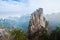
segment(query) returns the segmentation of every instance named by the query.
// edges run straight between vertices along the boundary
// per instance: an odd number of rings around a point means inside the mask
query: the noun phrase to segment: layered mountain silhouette
[[[14,24],[16,28],[17,27],[22,28],[25,30],[27,30],[29,23],[30,19],[30,15],[24,15],[20,17],[9,17],[4,19],[0,19],[0,27],[4,27],[11,28],[12,29],[13,27],[14,29]],[[54,29],[58,26],[59,28],[60,24],[60,13],[51,13],[53,14],[49,14],[45,15],[45,17],[49,23],[50,30]]]

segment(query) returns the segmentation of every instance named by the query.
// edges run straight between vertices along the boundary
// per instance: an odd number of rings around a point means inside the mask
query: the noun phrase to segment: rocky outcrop
[[[0,40],[11,40],[9,39],[10,35],[5,29],[4,29],[0,29]]]
[[[43,8],[40,8],[38,9],[31,14],[29,25],[28,30],[28,35],[30,40],[39,40],[41,38],[38,38],[44,34],[41,33],[46,32],[47,32],[47,23],[48,25],[47,21],[46,21],[44,16],[43,15]]]

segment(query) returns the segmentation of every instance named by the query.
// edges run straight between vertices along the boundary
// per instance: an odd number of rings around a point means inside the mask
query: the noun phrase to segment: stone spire
[[[30,22],[29,23],[28,32],[30,36],[31,36],[37,32],[38,30],[40,33],[41,29],[41,28],[45,28],[46,27],[45,24],[46,26],[46,21],[44,16],[43,15],[43,8],[40,8],[38,9],[31,14]]]

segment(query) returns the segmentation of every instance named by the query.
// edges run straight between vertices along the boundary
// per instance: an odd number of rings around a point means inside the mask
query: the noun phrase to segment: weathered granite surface
[[[30,40],[38,40],[39,38],[39,36],[41,36],[43,31],[47,31],[47,22],[44,16],[43,15],[43,8],[40,8],[38,9],[31,14],[29,25],[28,30],[28,35]]]

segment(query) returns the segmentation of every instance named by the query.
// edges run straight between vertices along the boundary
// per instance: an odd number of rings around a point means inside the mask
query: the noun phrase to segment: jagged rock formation
[[[28,29],[28,35],[30,40],[43,40],[40,38],[43,34],[41,33],[46,32],[47,32],[47,23],[48,25],[47,21],[46,21],[44,16],[43,15],[43,10],[44,9],[40,8],[38,9],[34,12],[31,14],[31,16]]]
[[[9,39],[10,35],[5,29],[4,29],[0,29],[0,40],[11,40]]]

